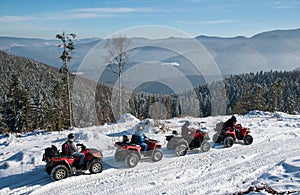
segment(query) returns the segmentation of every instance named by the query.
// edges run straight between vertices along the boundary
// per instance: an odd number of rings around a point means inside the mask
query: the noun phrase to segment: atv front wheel
[[[132,168],[134,167],[138,164],[139,158],[139,156],[138,155],[134,153],[131,153],[126,157],[125,162],[126,166],[130,167],[128,168]]]
[[[175,152],[178,156],[182,156],[186,155],[188,149],[186,145],[185,144],[181,144],[177,146],[175,150]]]
[[[201,144],[201,150],[204,152],[206,152],[210,150],[211,146],[209,142],[205,141]]]
[[[64,165],[59,165],[55,167],[54,167],[51,172],[51,177],[55,180],[57,181],[63,179],[67,178],[69,176],[69,172],[66,166]]]
[[[232,147],[234,143],[234,139],[230,136],[229,136],[224,139],[224,143],[225,147]]]
[[[249,145],[253,143],[253,137],[252,136],[248,134],[248,135],[245,136],[243,142],[244,140],[245,145]]]
[[[92,160],[89,167],[89,171],[92,175],[93,174],[101,173],[103,169],[103,167],[102,163],[100,159],[96,159],[96,158]]]
[[[152,160],[155,162],[160,161],[163,157],[163,153],[160,149],[156,149],[153,151]]]

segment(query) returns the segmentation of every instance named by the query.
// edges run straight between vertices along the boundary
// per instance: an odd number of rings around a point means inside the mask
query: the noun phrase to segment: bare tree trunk
[[[119,75],[119,114],[121,118],[122,114],[122,90],[121,92],[122,89],[121,82],[122,84],[121,79],[121,72]]]

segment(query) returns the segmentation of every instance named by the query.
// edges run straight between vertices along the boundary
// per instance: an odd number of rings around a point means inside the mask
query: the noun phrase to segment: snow
[[[158,120],[146,119],[141,121],[129,114],[123,115],[117,123],[85,128],[76,128],[59,132],[50,132],[41,130],[16,137],[12,134],[10,137],[0,136],[0,194],[231,194],[245,191],[251,186],[261,186],[268,185],[279,192],[296,191],[300,189],[300,115],[291,115],[279,112],[274,113],[258,111],[252,111],[245,115],[237,116],[237,122],[251,129],[254,140],[253,144],[245,146],[242,142],[234,144],[232,148],[224,148],[222,144],[215,144],[211,142],[213,148],[204,153],[196,150],[188,152],[187,156],[177,157],[174,152],[166,149],[165,136],[171,134],[171,130],[177,130],[180,134],[180,129],[186,120],[190,120],[192,128],[205,128],[212,139],[216,123],[227,120],[231,116],[218,116],[202,118],[187,117],[183,118],[175,118],[168,120]],[[71,176],[61,181],[53,181],[44,170],[45,164],[41,159],[45,148],[54,145],[60,149],[70,131],[74,133],[76,142],[84,143],[87,147],[96,148],[102,151],[104,155],[104,169],[102,173],[92,175],[87,172],[83,175]],[[135,168],[127,168],[123,162],[115,162],[114,157],[114,150],[113,143],[121,139],[121,135],[133,133],[138,126],[144,126],[143,130],[148,137],[159,140],[163,145],[164,158],[160,162],[140,161]],[[165,134],[157,130],[163,125],[170,130]],[[260,194],[267,194],[267,192],[260,192]]]

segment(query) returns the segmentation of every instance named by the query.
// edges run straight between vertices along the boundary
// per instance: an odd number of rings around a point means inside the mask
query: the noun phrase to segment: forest
[[[119,116],[114,113],[112,106],[112,89],[110,86],[98,83],[85,78],[79,78],[82,90],[71,97],[72,105],[74,109],[73,115],[69,113],[67,107],[69,103],[68,95],[66,92],[66,79],[63,73],[63,69],[54,68],[27,58],[7,54],[4,52],[0,51],[0,74],[1,78],[0,91],[1,98],[0,111],[0,133],[9,132],[22,132],[33,131],[37,129],[46,129],[55,131],[59,131],[70,127],[70,119],[75,127],[81,127],[115,122]],[[140,119],[147,118],[168,119],[174,117],[182,117],[187,115],[197,117],[204,117],[214,115],[213,111],[217,109],[212,102],[218,101],[220,105],[224,105],[225,110],[221,113],[228,114],[244,114],[250,111],[255,110],[268,111],[273,112],[278,111],[295,114],[300,112],[300,71],[274,71],[264,72],[262,71],[257,73],[248,73],[237,75],[232,75],[220,81],[195,87],[193,91],[187,91],[182,94],[166,95],[139,93],[128,94],[123,97],[130,97],[125,106],[123,106],[122,113],[128,112]],[[212,97],[211,89],[216,90],[215,94],[225,94],[226,98]],[[70,74],[71,89],[75,76],[76,75]],[[96,108],[96,113],[90,112],[92,106]],[[90,88],[91,85],[96,85],[96,90]],[[129,93],[123,88],[122,93]]]

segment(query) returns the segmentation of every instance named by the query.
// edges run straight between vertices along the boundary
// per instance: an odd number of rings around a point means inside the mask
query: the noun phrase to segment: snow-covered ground
[[[171,134],[171,130],[165,134],[158,132],[159,126],[163,124],[170,129],[179,131],[185,120],[189,120],[195,127],[200,124],[202,128],[205,126],[211,138],[213,137],[215,124],[231,117],[229,116],[220,116],[201,118],[194,118],[190,117],[153,121],[146,122],[145,132],[148,137],[160,140],[163,145],[164,158],[160,162],[142,161],[134,168],[127,168],[123,162],[115,162],[113,143],[121,138],[117,136],[106,136],[113,135],[129,134],[134,131],[140,121],[129,114],[125,115],[115,124],[86,128],[80,128],[59,132],[44,132],[40,131],[23,135],[17,138],[13,136],[7,138],[0,135],[0,194],[231,194],[245,191],[251,186],[262,186],[267,185],[279,192],[296,191],[300,189],[300,115],[290,115],[283,113],[273,113],[254,111],[246,115],[237,117],[238,123],[251,129],[254,140],[253,144],[246,146],[242,142],[234,144],[232,148],[224,148],[222,144],[216,145],[210,141],[214,147],[209,151],[205,153],[198,151],[190,151],[186,156],[178,157],[173,152],[166,149],[165,135]],[[44,170],[45,162],[41,161],[45,148],[53,144],[60,148],[65,141],[67,136],[70,132],[75,133],[76,141],[83,143],[87,146],[101,149],[104,155],[104,169],[102,173],[92,175],[88,173],[76,176],[72,176],[60,181],[53,181]]]

